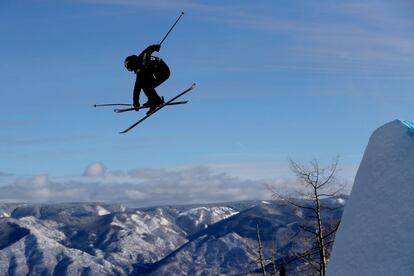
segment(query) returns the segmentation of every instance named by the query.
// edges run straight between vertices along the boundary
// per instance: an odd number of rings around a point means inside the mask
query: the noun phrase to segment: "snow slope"
[[[214,207],[206,207],[202,206],[202,207],[193,208],[189,210],[179,213],[176,222],[189,234],[194,233],[208,227],[210,225],[234,215],[238,213],[238,212],[231,208],[227,207]]]
[[[342,218],[341,224],[338,230],[327,272],[329,276],[362,275],[414,275],[414,162],[414,124],[406,121],[395,120],[379,128],[372,134],[356,176],[353,188]]]
[[[311,242],[300,239],[292,239],[293,236],[297,235],[301,225],[307,225],[310,213],[305,213],[296,212],[296,208],[283,202],[274,202],[262,202],[257,205],[241,211],[236,214],[211,225],[190,236],[188,242],[160,261],[137,270],[137,274],[154,276],[159,275],[171,276],[180,275],[261,275],[257,261],[257,246],[256,225],[260,226],[261,237],[264,255],[268,257],[274,255],[273,247],[277,246],[276,260],[289,262],[288,275],[303,275],[301,265],[291,259],[290,255],[311,246]],[[338,221],[342,212],[340,208],[329,217],[325,215],[326,221]],[[339,203],[333,203],[330,207],[341,207]],[[272,268],[268,264],[269,276]],[[194,212],[200,209],[194,209],[190,212]]]
[[[146,212],[136,209],[127,209],[121,205],[93,203],[64,203],[60,204],[0,204],[0,275],[125,275],[134,274],[133,270],[137,267],[160,260],[186,242],[188,233],[180,227],[176,217],[171,215],[162,208],[154,208]],[[192,209],[188,208],[181,213],[173,209],[172,213],[190,225],[209,225],[236,213],[233,209],[220,206],[207,208],[201,207]]]
[[[0,276],[13,275],[245,275],[260,275],[257,254],[256,225],[259,225],[265,256],[271,256],[275,245],[277,249],[277,260],[288,262],[288,275],[301,275],[300,263],[291,261],[290,253],[300,251],[311,246],[309,241],[295,240],[291,238],[298,235],[299,225],[307,225],[310,213],[301,212],[282,201],[260,202],[260,201],[216,204],[203,204],[187,206],[169,206],[134,209],[117,205],[97,203],[27,204],[0,204],[0,211],[4,211],[8,214],[0,219]],[[338,221],[342,212],[343,203],[330,201],[323,205],[335,209],[331,216],[324,216],[326,224]],[[269,273],[272,268],[268,264]],[[301,204],[306,205],[305,200]]]

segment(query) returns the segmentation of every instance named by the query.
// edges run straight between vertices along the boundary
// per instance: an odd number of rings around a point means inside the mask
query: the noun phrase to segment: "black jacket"
[[[154,51],[156,51],[158,52],[160,48],[160,45],[156,44],[149,46],[138,55],[138,60],[137,69],[138,67],[137,73],[141,70],[146,69],[149,64],[151,56]]]

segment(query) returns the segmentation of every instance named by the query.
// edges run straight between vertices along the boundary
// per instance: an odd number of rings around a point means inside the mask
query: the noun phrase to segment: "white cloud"
[[[99,162],[95,162],[97,163],[93,163],[88,166],[83,174],[83,176],[90,177],[103,177],[105,174],[106,170],[105,166],[101,163]]]
[[[96,162],[88,166],[82,176],[66,178],[51,178],[46,175],[40,175],[29,178],[22,178],[15,180],[12,184],[0,187],[0,201],[7,202],[110,202],[128,204],[134,206],[146,206],[176,204],[187,204],[260,199],[265,200],[271,198],[271,193],[266,186],[270,185],[280,193],[290,193],[300,188],[293,179],[285,175],[286,168],[282,166],[279,170],[275,167],[276,175],[280,173],[280,177],[270,177],[270,163],[261,172],[265,172],[266,177],[260,178],[258,174],[249,179],[246,173],[253,172],[258,169],[260,173],[260,163],[255,165],[249,164],[237,164],[210,166],[194,166],[171,170],[163,169],[137,169],[126,171],[118,171],[114,172],[108,171],[102,163]],[[245,171],[241,178],[237,176],[241,171]]]
[[[52,179],[45,175],[41,175],[28,178],[22,178],[17,180],[11,185],[0,187],[0,201],[15,202],[57,202],[80,201],[93,201],[116,202],[140,206],[213,202],[224,201],[233,201],[247,199],[265,199],[270,197],[269,193],[266,189],[263,181],[244,180],[221,173],[214,172],[207,167],[199,166],[180,170],[152,169],[139,169],[117,173],[106,172],[104,165],[99,163],[90,164],[82,177]]]

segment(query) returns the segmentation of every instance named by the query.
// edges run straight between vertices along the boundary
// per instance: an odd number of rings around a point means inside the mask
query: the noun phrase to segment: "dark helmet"
[[[136,71],[138,68],[138,56],[134,55],[131,55],[126,58],[124,62],[124,65],[128,71]]]

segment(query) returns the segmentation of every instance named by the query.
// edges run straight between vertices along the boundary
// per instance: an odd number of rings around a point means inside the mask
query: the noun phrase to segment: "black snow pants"
[[[139,102],[139,100],[141,89],[143,90],[147,98],[150,105],[155,105],[159,104],[161,100],[160,96],[156,92],[155,88],[168,79],[170,75],[170,70],[168,66],[161,58],[156,57],[152,57],[148,66],[137,73],[134,89],[133,101],[136,106]]]

